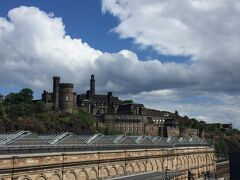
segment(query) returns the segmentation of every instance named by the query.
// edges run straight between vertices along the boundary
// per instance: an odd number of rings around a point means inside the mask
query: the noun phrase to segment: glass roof
[[[209,142],[203,139],[197,137],[193,138],[189,137],[180,137],[182,138],[173,137],[165,138],[157,136],[156,137],[146,136],[136,136],[114,135],[104,135],[100,134],[90,135],[75,135],[69,132],[59,134],[51,135],[38,135],[29,131],[20,131],[15,133],[9,134],[0,134],[0,147],[6,147],[17,146],[15,147],[23,146],[21,147],[30,146],[28,147],[35,146],[54,146],[52,147],[61,146],[77,146],[82,147],[94,145],[95,146],[106,146],[112,145],[110,146],[134,145],[138,145],[161,146],[159,147],[166,146],[175,146],[175,145],[179,146],[194,145],[192,146],[201,145],[209,145]]]

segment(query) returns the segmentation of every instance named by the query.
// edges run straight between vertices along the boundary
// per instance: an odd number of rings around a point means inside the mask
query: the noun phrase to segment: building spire
[[[91,75],[90,84],[90,93],[91,95],[95,95],[95,79],[93,74]]]

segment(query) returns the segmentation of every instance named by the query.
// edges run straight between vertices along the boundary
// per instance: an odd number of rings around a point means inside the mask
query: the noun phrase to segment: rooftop
[[[76,135],[68,132],[57,134],[38,135],[29,131],[20,131],[15,133],[7,134],[0,134],[0,154],[19,153],[25,153],[34,152],[34,153],[45,152],[82,151],[95,150],[126,149],[152,148],[162,148],[178,146],[178,147],[197,146],[210,146],[209,142],[204,139],[198,138],[172,138],[174,137],[167,138],[163,138],[158,136],[154,137],[150,136],[136,136],[114,135],[104,135],[100,134],[88,135]]]

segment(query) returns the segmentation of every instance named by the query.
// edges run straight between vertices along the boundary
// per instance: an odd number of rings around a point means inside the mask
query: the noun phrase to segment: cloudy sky
[[[185,115],[210,122],[232,122],[235,128],[240,128],[239,113],[240,89],[240,2],[233,0],[182,0],[101,0],[67,2],[63,0],[56,1],[19,1],[9,0],[0,3],[0,93],[5,95],[10,92],[19,90],[24,87],[29,87],[34,90],[36,98],[40,97],[42,89],[51,90],[53,75],[58,75],[62,77],[62,81],[74,83],[76,92],[83,93],[88,89],[90,74],[95,74],[97,83],[97,92],[102,93],[110,91],[124,99],[132,99],[136,102],[143,103],[148,107],[164,110],[173,111],[177,110],[181,115]]]

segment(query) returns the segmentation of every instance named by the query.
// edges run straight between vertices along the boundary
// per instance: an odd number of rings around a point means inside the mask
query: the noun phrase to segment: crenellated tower
[[[75,100],[74,99],[73,84],[69,83],[61,83],[60,86],[59,93],[60,91],[59,107],[62,112],[67,113],[71,113],[73,112]]]
[[[60,88],[59,90],[60,86],[59,88],[60,84],[60,77],[56,76],[54,77],[53,78],[53,95],[52,99],[54,104],[54,106],[58,108],[59,106],[59,100],[60,96],[59,98]]]

